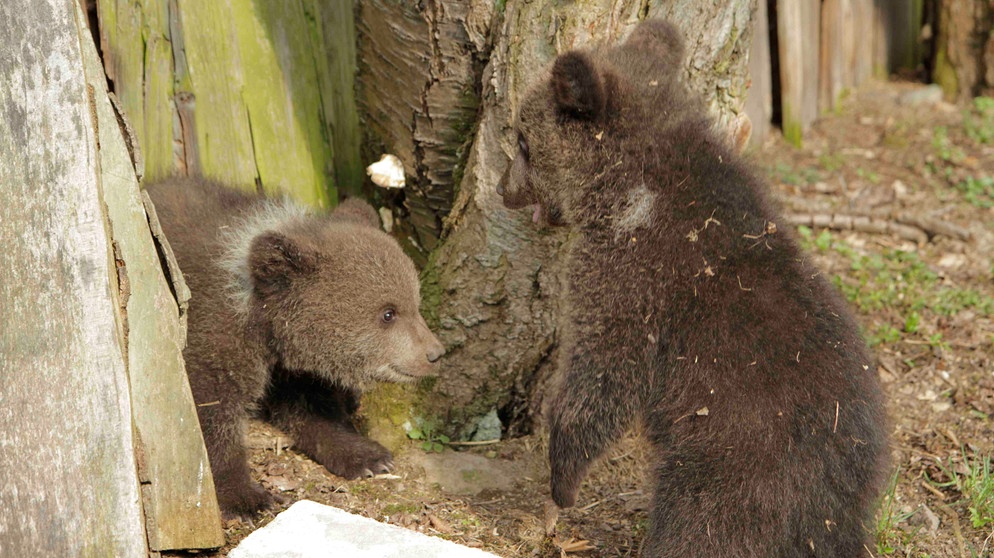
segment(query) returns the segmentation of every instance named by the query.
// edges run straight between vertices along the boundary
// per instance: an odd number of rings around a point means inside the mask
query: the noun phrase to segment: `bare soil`
[[[808,235],[812,253],[825,273],[835,277],[857,308],[857,314],[878,358],[878,370],[889,400],[896,487],[885,496],[878,524],[867,526],[881,544],[867,549],[869,555],[960,557],[992,555],[994,527],[974,528],[962,492],[946,482],[966,472],[966,460],[994,453],[994,304],[994,250],[994,189],[983,191],[983,177],[994,177],[994,144],[983,143],[976,115],[963,119],[968,107],[911,100],[924,86],[904,83],[876,83],[854,93],[814,126],[799,149],[774,138],[750,156],[768,173],[786,214],[796,221],[835,218],[835,229],[824,235],[818,226]],[[425,453],[414,442],[397,456],[396,477],[349,481],[336,477],[287,446],[287,437],[264,423],[252,423],[251,462],[256,479],[288,501],[310,499],[379,520],[485,549],[501,556],[635,556],[647,522],[644,478],[650,450],[635,433],[623,440],[597,465],[583,486],[577,506],[560,514],[555,539],[546,537],[544,504],[549,495],[544,433],[477,447],[451,447],[440,453]],[[248,522],[232,521],[225,526],[228,542],[222,555],[254,529],[267,524],[279,509]],[[840,230],[856,216],[870,217],[882,233]]]

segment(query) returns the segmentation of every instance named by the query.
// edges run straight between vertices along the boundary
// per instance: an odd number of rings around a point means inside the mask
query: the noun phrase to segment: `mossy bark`
[[[526,88],[556,55],[568,49],[622,41],[642,18],[665,17],[687,31],[688,57],[679,75],[705,99],[722,127],[740,126],[746,86],[752,3],[748,0],[729,0],[704,4],[695,0],[657,1],[625,1],[591,0],[569,3],[544,0],[506,2],[439,0],[420,8],[379,0],[359,0],[360,48],[359,100],[372,146],[399,155],[416,185],[405,193],[415,240],[438,235],[438,246],[424,253],[423,311],[449,351],[431,388],[382,391],[367,396],[371,424],[390,428],[398,419],[376,416],[385,398],[391,409],[407,408],[413,417],[434,417],[446,423],[448,434],[467,435],[477,419],[496,408],[510,433],[531,429],[540,414],[544,390],[554,363],[560,264],[556,255],[567,240],[565,230],[538,230],[523,212],[505,210],[495,189],[515,144],[510,134],[511,117]],[[464,122],[470,106],[457,104],[451,91],[475,92],[479,101],[471,127]],[[431,95],[437,68],[444,68],[448,92],[436,106]],[[396,30],[393,37],[374,38],[374,25]],[[419,124],[431,115],[431,140],[427,141]],[[453,51],[474,63],[446,64]],[[439,20],[459,31],[432,33]],[[428,218],[416,217],[418,204],[434,211]],[[447,174],[454,163],[461,172]],[[443,154],[428,158],[431,149]]]
[[[935,55],[933,67],[933,80],[942,87],[946,98],[951,101],[966,102],[979,94],[990,94],[994,89],[994,39],[994,8],[986,2],[976,2],[969,0],[941,0],[938,7],[938,28],[935,40]]]

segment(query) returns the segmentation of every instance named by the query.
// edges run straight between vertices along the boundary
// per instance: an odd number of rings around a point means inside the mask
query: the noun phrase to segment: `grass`
[[[960,450],[963,457],[963,468],[957,468],[950,457],[947,463],[942,460],[938,461],[938,468],[947,480],[941,482],[931,479],[927,479],[935,487],[952,489],[960,493],[961,497],[960,503],[965,503],[967,508],[972,525],[976,529],[982,529],[994,525],[994,477],[991,470],[991,455],[976,455],[972,458],[967,457],[965,450]]]
[[[875,185],[880,183],[881,179],[879,175],[875,172],[871,170],[867,170],[859,166],[856,171],[857,176],[870,182]]]
[[[422,503],[391,503],[383,507],[381,511],[383,515],[391,516],[397,514],[416,514],[420,512],[422,508]]]
[[[899,467],[890,479],[886,488],[879,501],[875,529],[875,541],[877,553],[883,555],[894,554],[898,549],[906,546],[908,542],[908,534],[897,526],[908,519],[914,512],[901,512],[897,502],[896,492],[900,471]]]
[[[821,172],[815,168],[804,168],[796,169],[788,165],[781,163],[777,163],[771,173],[774,178],[783,184],[798,186],[806,184],[813,184],[821,179]]]
[[[864,315],[890,315],[889,321],[871,326],[866,336],[871,345],[896,342],[906,335],[917,335],[934,347],[945,347],[940,333],[928,333],[928,322],[938,316],[951,316],[965,310],[972,310],[983,316],[994,316],[994,298],[975,290],[944,285],[940,277],[914,252],[892,249],[880,254],[861,254],[830,231],[824,230],[816,235],[809,227],[798,228],[805,249],[825,253],[833,252],[848,262],[848,273],[834,275],[832,281],[848,300]]]
[[[972,108],[964,112],[964,118],[963,123],[965,134],[978,144],[985,144],[994,143],[994,98],[980,96],[974,99]]]
[[[994,178],[988,175],[962,177],[954,172],[954,168],[966,159],[964,152],[952,142],[946,127],[940,125],[933,130],[932,144],[936,157],[942,164],[931,162],[927,164],[933,174],[942,177],[964,196],[970,204],[980,208],[987,209],[994,207]],[[979,144],[994,143],[994,98],[979,97],[974,100],[974,108],[964,113],[964,131],[973,141]]]
[[[845,160],[843,156],[833,153],[826,153],[819,156],[818,161],[820,167],[829,173],[834,173],[845,166]]]
[[[987,176],[974,177],[970,176],[956,184],[955,188],[962,193],[967,201],[974,206],[986,209],[994,207],[994,178]]]
[[[953,144],[948,134],[948,129],[944,126],[937,126],[933,131],[932,145],[937,157],[941,160],[947,163],[958,163],[963,160],[965,156],[962,150]]]

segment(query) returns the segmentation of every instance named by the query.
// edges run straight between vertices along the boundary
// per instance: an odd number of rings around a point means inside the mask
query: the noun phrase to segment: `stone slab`
[[[494,554],[456,544],[440,538],[432,537],[414,531],[383,523],[311,501],[304,500],[296,503],[276,517],[269,525],[252,533],[228,554],[228,558],[313,558],[335,556],[360,558],[497,558]]]

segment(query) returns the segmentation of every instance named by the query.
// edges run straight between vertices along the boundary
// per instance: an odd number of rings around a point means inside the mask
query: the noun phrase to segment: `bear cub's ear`
[[[674,25],[664,20],[655,19],[645,21],[639,24],[623,45],[627,48],[644,52],[656,51],[662,64],[675,69],[683,61],[684,53],[684,45],[682,35]]]
[[[607,93],[600,73],[587,55],[581,52],[571,51],[559,56],[553,65],[551,82],[554,98],[558,109],[566,115],[583,120],[597,120],[604,114],[607,104]]]
[[[380,217],[377,211],[367,202],[359,198],[351,197],[340,202],[336,209],[331,213],[333,219],[371,227],[376,229],[380,229],[381,225]]]
[[[258,293],[262,295],[272,294],[287,287],[292,278],[312,272],[317,268],[317,255],[289,237],[274,231],[267,231],[256,236],[252,242],[249,254],[249,267],[254,286]]]

